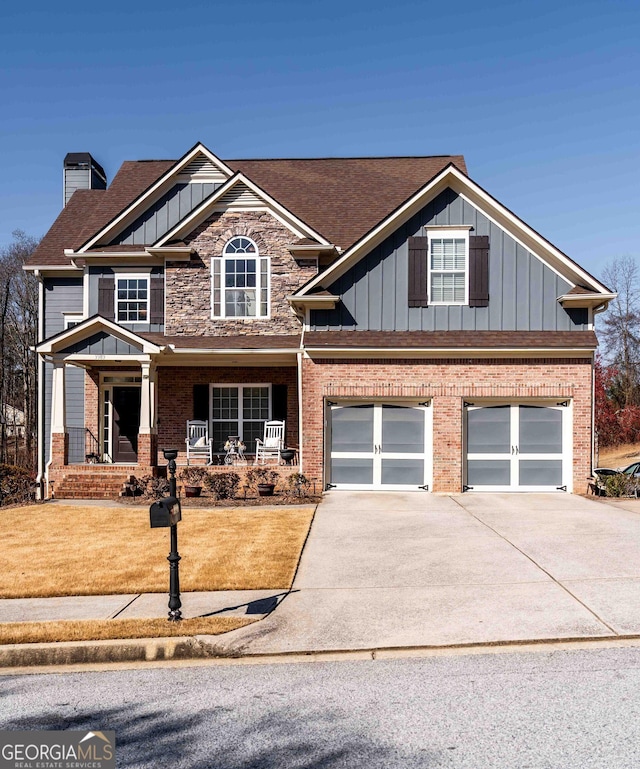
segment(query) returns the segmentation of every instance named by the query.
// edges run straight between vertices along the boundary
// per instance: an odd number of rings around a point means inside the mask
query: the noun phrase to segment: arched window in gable
[[[256,243],[250,238],[243,236],[235,236],[226,243],[221,257],[213,257],[212,262],[212,318],[269,317],[269,257],[260,255]]]

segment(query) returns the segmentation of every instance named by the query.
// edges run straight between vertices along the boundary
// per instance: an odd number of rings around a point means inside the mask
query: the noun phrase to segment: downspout
[[[45,365],[42,356],[38,354],[37,408],[37,438],[38,470],[36,478],[36,482],[38,489],[38,496],[41,500],[45,498],[44,477],[44,410],[44,377]],[[44,291],[42,275],[39,271],[34,271],[38,281],[38,327],[37,340],[39,344],[44,339]],[[48,496],[48,487],[45,492]]]

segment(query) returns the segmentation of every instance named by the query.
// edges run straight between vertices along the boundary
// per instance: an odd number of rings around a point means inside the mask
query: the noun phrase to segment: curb
[[[203,658],[210,655],[194,637],[177,637],[112,640],[0,645],[0,668],[87,664],[130,662],[146,662]]]
[[[261,664],[361,660],[371,661],[457,654],[478,654],[562,650],[638,645],[640,634],[630,634],[622,636],[555,638],[524,641],[501,641],[433,646],[385,647],[362,649],[275,652],[251,654],[248,650],[233,651],[220,647],[217,636],[197,636],[26,644],[0,645],[0,672],[17,669],[121,663],[158,663],[174,661],[205,660],[222,664]]]

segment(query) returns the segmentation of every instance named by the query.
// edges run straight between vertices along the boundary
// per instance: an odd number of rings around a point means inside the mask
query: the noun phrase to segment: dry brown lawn
[[[148,507],[123,507],[73,506],[56,503],[12,509],[3,534],[3,567],[0,571],[0,598],[168,592],[169,528],[150,529]],[[183,520],[178,526],[181,588],[182,592],[245,589],[289,589],[313,515],[313,507],[231,508],[210,509],[183,509]]]
[[[257,620],[238,617],[188,618],[180,622],[169,622],[165,619],[141,619],[31,622],[0,623],[0,644],[39,643],[73,641],[86,641],[202,635],[215,635],[227,632],[252,623]]]
[[[626,466],[640,459],[640,444],[626,444],[614,447],[607,447],[599,449],[598,467],[613,467]]]

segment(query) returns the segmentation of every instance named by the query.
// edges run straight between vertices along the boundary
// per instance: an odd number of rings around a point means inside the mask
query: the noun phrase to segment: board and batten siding
[[[112,243],[116,244],[143,245],[150,245],[154,243],[171,229],[205,199],[221,186],[222,182],[194,182],[177,184],[135,221],[124,230]]]
[[[311,310],[310,325],[312,330],[446,331],[451,330],[583,330],[587,328],[586,311],[567,312],[556,300],[572,286],[467,201],[449,189],[444,191],[331,285],[327,287],[330,292],[341,297],[341,301],[334,310]],[[489,303],[487,307],[445,306],[408,307],[408,237],[426,235],[425,225],[472,225],[471,234],[489,236]]]
[[[99,283],[100,277],[112,277],[117,273],[124,275],[127,271],[132,272],[136,272],[135,268],[123,268],[120,270],[116,267],[92,267],[89,268],[89,283],[88,298],[89,302],[88,317],[98,314],[99,302]],[[119,323],[120,326],[134,332],[164,332],[164,323],[134,323],[136,324]],[[150,271],[150,277],[164,277],[164,267],[152,267]],[[146,274],[147,268],[141,268],[138,272]]]
[[[45,278],[43,283],[44,311],[44,335],[45,339],[64,330],[64,312],[83,313],[83,288],[82,279],[72,278]],[[69,427],[84,428],[84,370],[75,366],[67,365],[65,369],[66,422]],[[49,462],[50,450],[51,403],[52,389],[52,364],[44,363],[44,413],[41,421],[44,436],[43,443],[44,462]],[[84,457],[70,457],[70,461],[82,461]]]

